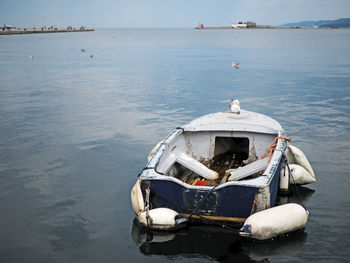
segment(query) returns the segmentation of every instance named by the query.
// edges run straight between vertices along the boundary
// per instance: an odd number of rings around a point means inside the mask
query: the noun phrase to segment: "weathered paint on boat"
[[[149,161],[139,176],[143,197],[150,205],[150,209],[165,207],[173,210],[185,217],[191,215],[192,218],[216,220],[242,224],[249,215],[268,208],[274,206],[276,199],[279,182],[281,166],[283,159],[283,153],[286,147],[286,141],[279,139],[277,145],[270,162],[264,173],[258,177],[235,181],[226,182],[215,186],[196,186],[188,184],[174,177],[168,175],[174,164],[174,154],[180,154],[184,152],[196,159],[211,158],[214,154],[215,140],[216,136],[229,137],[247,137],[249,141],[249,152],[256,152],[259,157],[266,152],[268,144],[277,136],[285,135],[278,122],[264,115],[242,110],[240,114],[226,113],[210,114],[197,119],[182,128],[177,128],[163,141],[154,149]],[[146,200],[146,189],[150,190],[149,200]]]
[[[201,200],[205,198],[209,192],[208,198],[201,203],[200,207],[195,214],[199,214],[210,219],[234,222],[243,223],[248,216],[255,212],[274,206],[276,199],[278,189],[280,168],[281,168],[281,161],[271,178],[270,184],[262,188],[250,186],[233,184],[222,187],[218,187],[213,191],[209,193],[210,187],[192,187],[190,188],[172,180],[160,180],[154,179],[150,180],[144,179],[140,182],[145,197],[144,189],[151,188],[151,197],[150,202],[153,208],[167,207],[176,211],[180,214],[187,216],[193,212]]]

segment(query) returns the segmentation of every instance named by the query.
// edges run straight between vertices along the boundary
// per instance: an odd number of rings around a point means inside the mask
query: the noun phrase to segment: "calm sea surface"
[[[0,36],[0,262],[225,262],[344,262],[350,259],[350,30],[222,30],[162,29],[154,30],[101,29],[94,32]],[[149,150],[175,128],[184,124],[196,117],[212,112],[225,111],[231,98],[239,98],[243,109],[264,113],[279,121],[297,146],[307,154],[317,176],[317,183],[300,188],[306,207],[311,211],[306,230],[283,239],[263,243],[241,241],[237,235],[219,228],[207,226],[190,227],[175,234],[148,235],[133,225],[134,216],[130,202],[130,191],[138,174],[145,164]],[[240,68],[232,71],[231,61],[239,62]],[[288,201],[297,201],[296,196],[291,196]]]

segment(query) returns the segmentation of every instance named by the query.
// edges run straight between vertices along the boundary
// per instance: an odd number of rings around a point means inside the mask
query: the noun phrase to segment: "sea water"
[[[0,36],[0,262],[232,262],[268,261],[273,262],[343,262],[349,260],[350,185],[350,30],[316,29],[312,30],[228,30],[161,29],[98,29],[92,32]],[[149,150],[176,127],[183,125],[194,118],[211,112],[226,111],[231,98],[239,99],[243,109],[263,113],[279,121],[294,145],[302,149],[308,157],[317,177],[317,183],[299,188],[301,197],[310,214],[306,229],[279,240],[261,243],[242,241],[235,233],[213,226],[194,226],[176,233],[156,234],[144,232],[133,224],[134,216],[130,201],[130,191],[146,161]],[[281,202],[301,202],[295,194]],[[232,61],[239,63],[239,69],[232,69]]]

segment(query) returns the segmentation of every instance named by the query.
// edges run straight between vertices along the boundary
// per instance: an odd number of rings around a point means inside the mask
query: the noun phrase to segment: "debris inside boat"
[[[217,155],[216,156],[214,152],[214,158],[210,159],[202,158],[198,161],[211,170],[218,174],[217,179],[213,180],[207,180],[200,175],[196,173],[192,170],[186,167],[178,162],[175,163],[173,167],[169,170],[168,175],[178,179],[190,185],[201,186],[216,186],[223,183],[236,179],[232,177],[231,173],[238,170],[238,168],[243,167],[247,164],[249,165],[249,159],[247,162],[248,153],[241,150],[245,147],[248,147],[248,141],[244,138],[230,138],[218,137],[216,144],[218,148],[222,147],[227,147],[230,149],[225,152]],[[267,166],[267,162],[263,161],[261,163],[266,163],[260,170],[255,173],[250,173],[248,179],[255,177],[263,173]],[[232,147],[233,144],[237,147]],[[231,149],[238,149],[235,151]],[[257,158],[255,155],[254,157],[256,160]]]
[[[139,175],[136,183],[131,192],[132,207],[140,223],[151,229],[166,230],[176,229],[192,222],[210,223],[233,227],[242,226],[246,219],[257,212],[273,208],[276,204],[278,190],[289,192],[289,184],[304,184],[316,181],[314,173],[305,155],[301,150],[290,144],[290,139],[285,136],[285,132],[277,121],[265,115],[240,109],[240,104],[238,100],[231,100],[228,111],[215,113],[203,116],[192,121],[183,127],[177,128],[164,140],[158,143],[150,152],[146,166]],[[292,220],[300,222],[304,220],[295,216]],[[278,229],[274,229],[274,234],[279,235]],[[298,224],[299,228],[305,227],[305,224]],[[281,234],[286,232],[289,228],[281,230]],[[291,224],[291,229],[295,230],[295,224]],[[284,212],[288,215],[288,206]],[[276,221],[277,225],[284,222]]]

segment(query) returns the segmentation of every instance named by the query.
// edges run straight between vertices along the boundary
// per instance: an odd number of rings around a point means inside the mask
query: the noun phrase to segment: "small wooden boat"
[[[265,115],[240,109],[233,111],[221,112],[207,115],[194,120],[185,126],[175,129],[166,139],[162,141],[151,151],[147,165],[139,175],[136,183],[131,193],[132,206],[140,222],[147,226],[159,229],[170,229],[178,224],[179,219],[189,218],[205,222],[223,222],[227,225],[242,225],[251,214],[274,206],[279,185],[280,173],[285,158],[283,154],[288,145],[284,136],[284,131],[277,121]],[[150,211],[154,212],[151,216],[160,218],[155,223],[150,216]],[[269,150],[270,157],[263,158]],[[274,143],[274,150],[268,147]],[[169,217],[163,220],[167,212]]]

